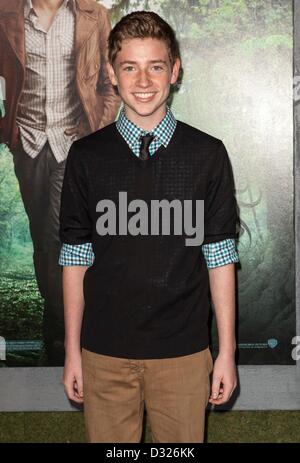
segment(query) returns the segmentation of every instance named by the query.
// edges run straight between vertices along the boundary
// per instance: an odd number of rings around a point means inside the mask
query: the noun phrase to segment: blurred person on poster
[[[57,262],[61,245],[58,237],[60,198],[67,155],[72,142],[114,121],[118,110],[119,98],[109,80],[106,69],[107,55],[107,38],[111,27],[107,9],[93,0],[0,0],[0,74],[6,83],[6,99],[1,121],[1,142],[7,144],[13,156],[14,168],[26,212],[28,216],[33,248],[33,261],[38,288],[44,301],[43,322],[43,332],[45,363],[50,366],[62,366],[64,362],[64,323],[61,268]]]

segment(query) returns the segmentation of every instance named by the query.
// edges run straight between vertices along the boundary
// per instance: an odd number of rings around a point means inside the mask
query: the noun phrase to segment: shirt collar
[[[31,12],[35,13],[33,8],[32,1],[33,0],[26,0],[24,10],[24,16],[27,18]],[[75,0],[64,0],[63,4],[70,5],[68,4],[72,5],[73,8],[76,8],[76,4]]]
[[[31,11],[35,11],[33,9],[32,0],[26,0],[24,10],[24,16],[27,17],[28,17]]]
[[[167,105],[167,113],[157,126],[150,131],[147,131],[139,127],[134,123],[127,118],[124,107],[121,110],[118,118],[116,124],[118,129],[121,134],[125,139],[130,146],[132,146],[139,141],[140,136],[149,133],[153,134],[160,142],[165,148],[170,141],[175,130],[177,122],[170,108]]]

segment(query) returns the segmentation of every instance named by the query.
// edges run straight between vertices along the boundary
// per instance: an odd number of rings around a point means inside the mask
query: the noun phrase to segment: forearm
[[[209,270],[209,277],[211,294],[216,318],[219,342],[219,354],[234,355],[236,347],[235,330],[235,263],[213,268]]]
[[[83,279],[88,266],[76,265],[78,266],[67,266],[63,267],[63,291],[64,307],[65,329],[65,345],[66,355],[75,354],[80,352],[80,338],[83,314],[84,310]]]

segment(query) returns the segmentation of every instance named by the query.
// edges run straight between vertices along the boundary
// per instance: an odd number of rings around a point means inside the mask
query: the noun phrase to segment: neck
[[[59,9],[62,4],[64,0],[32,0],[33,9],[34,8],[36,8],[42,10],[49,10],[54,11]]]
[[[145,116],[140,115],[135,112],[133,112],[130,108],[125,105],[124,106],[125,114],[128,119],[136,125],[142,129],[148,132],[149,132],[155,128],[162,120],[165,116],[167,112],[167,106],[165,105],[153,114]]]

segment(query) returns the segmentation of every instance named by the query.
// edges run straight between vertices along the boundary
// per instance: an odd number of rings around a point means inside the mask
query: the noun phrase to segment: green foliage
[[[18,183],[14,171],[12,156],[8,149],[5,145],[0,145],[0,235],[1,239],[0,252],[0,273],[11,271],[24,271],[33,274],[32,267],[32,250],[27,217],[25,213],[19,189]]]
[[[262,0],[157,0],[150,3],[154,10],[160,12],[174,27],[180,42],[190,39],[190,45],[199,52],[202,48],[206,49],[210,45],[234,48],[243,47],[243,42],[250,39],[257,40],[264,38],[264,43],[270,48],[283,45],[288,48],[292,48],[292,42],[290,38],[290,25],[292,21],[292,4],[291,0],[280,1]],[[280,41],[268,40],[268,36],[277,36],[281,37]]]
[[[37,340],[41,338],[42,315],[43,310],[42,305],[42,301],[34,278],[16,277],[10,278],[2,276],[0,284],[0,316],[1,336],[3,336],[8,340],[24,340],[28,339],[33,340]]]
[[[292,0],[137,0],[133,1],[127,0],[115,0],[112,4],[110,14],[114,25],[123,15],[136,10],[152,10],[163,16],[174,28],[181,45],[191,53],[197,54],[211,46],[220,47],[224,50],[228,48],[245,50],[254,52],[256,48],[274,49],[278,46],[289,50],[293,47],[290,31],[290,25],[292,21]]]
[[[248,52],[252,53],[257,50],[272,49],[277,48],[288,49],[292,49],[293,43],[292,37],[286,36],[287,35],[274,34],[274,35],[259,37],[250,38],[246,40],[241,44],[241,48]]]
[[[0,254],[0,319],[1,335],[7,340],[41,340],[42,326],[43,303],[37,287],[33,269],[32,252],[32,243],[29,231],[28,221],[23,204],[14,170],[12,155],[5,145],[0,145]],[[19,351],[17,352],[8,352],[6,362],[0,362],[0,366],[34,366],[38,364],[41,353],[30,351]]]

